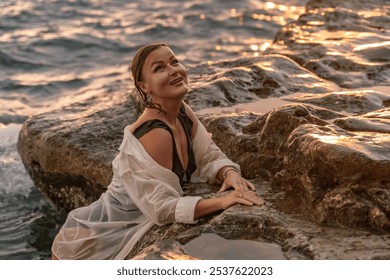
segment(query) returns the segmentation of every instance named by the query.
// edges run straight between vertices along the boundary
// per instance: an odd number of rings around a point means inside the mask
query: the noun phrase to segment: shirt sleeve
[[[198,126],[196,134],[193,140],[193,147],[196,161],[197,165],[197,170],[194,172],[193,177],[195,182],[198,181],[202,182],[207,181],[210,183],[215,183],[219,182],[216,178],[218,171],[225,166],[232,166],[240,171],[240,166],[229,159],[214,142],[211,137],[211,135],[200,121],[198,121]]]
[[[202,197],[182,197],[180,192],[171,184],[165,181],[157,176],[153,176],[150,170],[146,168],[124,168],[120,174],[120,179],[126,191],[132,200],[144,215],[154,223],[158,225],[162,225],[176,222],[192,224],[197,222],[194,218],[195,206]],[[131,160],[129,156],[126,155],[127,161]]]

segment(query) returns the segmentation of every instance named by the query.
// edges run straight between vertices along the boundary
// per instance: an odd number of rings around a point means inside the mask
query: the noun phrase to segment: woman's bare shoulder
[[[154,128],[139,138],[140,143],[141,143],[148,154],[160,165],[166,168],[171,169],[173,160],[172,156],[173,154],[173,141],[170,132],[163,128]]]

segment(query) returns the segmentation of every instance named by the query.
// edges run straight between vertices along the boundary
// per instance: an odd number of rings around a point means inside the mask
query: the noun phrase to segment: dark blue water
[[[280,27],[303,13],[306,1],[292,0],[281,1],[221,0],[154,1],[106,0],[1,0],[0,5],[0,259],[46,259],[50,257],[50,245],[64,218],[34,186],[23,166],[16,149],[17,138],[21,125],[29,116],[43,112],[103,93],[113,94],[129,90],[131,86],[128,69],[131,56],[142,45],[156,41],[168,42],[185,65],[189,66],[210,61],[231,59],[241,56],[258,56],[269,46]]]

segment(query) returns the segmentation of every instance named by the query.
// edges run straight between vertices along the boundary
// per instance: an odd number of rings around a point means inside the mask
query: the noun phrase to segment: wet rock
[[[304,124],[311,123],[321,125],[328,125],[327,120],[345,116],[333,111],[296,104],[294,105],[287,105],[273,110],[266,114],[259,116],[255,120],[256,114],[251,113],[238,115],[232,114],[221,117],[214,116],[201,118],[209,130],[214,136],[214,140],[226,153],[232,159],[239,163],[245,176],[251,178],[260,176],[267,179],[271,179],[275,174],[283,168],[283,160],[287,145],[287,140],[294,129]]]
[[[345,88],[355,88],[376,85],[388,85],[390,81],[389,45],[390,37],[386,30],[390,23],[390,18],[387,12],[388,8],[388,1],[382,0],[360,1],[342,1],[338,0],[328,1],[318,1],[314,0],[307,3],[306,13],[301,15],[298,20],[290,23],[283,27],[277,35],[272,46],[266,50],[266,54],[282,54],[289,57],[307,69],[315,73],[320,77],[332,81]],[[366,44],[369,37],[370,44]]]
[[[373,132],[386,133],[390,133],[390,121],[385,119],[379,118],[364,118],[351,117],[347,118],[344,118],[335,120],[335,122],[334,122],[337,126],[349,131]]]
[[[208,128],[215,136],[216,143],[227,152],[227,154],[241,165],[244,175],[251,178],[260,176],[271,181],[274,188],[278,188],[295,197],[299,194],[296,203],[303,202],[307,209],[314,210],[316,221],[321,224],[344,226],[373,226],[378,229],[382,223],[382,230],[387,230],[387,223],[390,212],[374,199],[370,198],[367,194],[372,187],[384,190],[390,187],[390,150],[390,124],[385,110],[375,117],[347,117],[333,111],[296,104],[277,108],[247,124],[242,120],[244,116],[226,116],[219,118],[203,119]],[[377,221],[370,213],[374,208],[383,209],[383,215],[378,216]],[[358,104],[355,107],[349,102],[351,109],[361,106],[360,111],[367,112],[369,105]],[[254,115],[247,114],[247,119],[253,119]],[[241,126],[237,124],[240,119]]]
[[[373,90],[364,90],[354,91],[333,92],[322,94],[308,94],[302,95],[292,98],[284,98],[287,100],[303,103],[311,104],[339,112],[343,112],[358,115],[386,108],[390,103],[390,95],[386,94]]]
[[[261,57],[247,58],[240,58],[235,60],[209,63],[199,65],[190,69],[189,74],[193,78],[192,82],[193,88],[186,97],[186,100],[195,111],[209,107],[224,107],[233,105],[239,103],[249,102],[272,96],[283,96],[299,91],[309,93],[322,93],[340,90],[336,84],[322,79],[300,66],[292,60],[284,56],[276,55],[266,55]]]
[[[382,222],[373,221],[369,213],[375,208],[381,209],[383,215],[377,219],[389,217],[390,213],[367,194],[372,187],[385,191],[390,187],[390,139],[390,135],[386,133],[360,131],[356,132],[346,131],[334,125],[321,126],[309,124],[301,126],[292,132],[288,140],[287,149],[284,159],[284,169],[274,177],[273,183],[275,187],[281,187],[288,192],[300,192],[302,201],[310,208],[314,210],[315,217],[318,223],[324,223],[329,225],[350,226],[357,226],[374,224],[377,229]],[[381,230],[388,230],[385,222]]]
[[[263,207],[250,207],[238,205],[200,220],[197,225],[176,224],[160,227],[156,226],[138,242],[128,258],[169,258],[168,253],[155,252],[161,245],[156,245],[147,251],[142,251],[157,242],[170,239],[185,244],[203,233],[214,233],[229,239],[246,239],[279,244],[287,259],[388,258],[389,236],[375,230],[387,231],[389,214],[388,171],[389,134],[384,135],[370,132],[355,132],[344,130],[331,122],[348,117],[328,109],[299,104],[277,108],[264,115],[252,113],[215,116],[204,116],[200,119],[213,134],[215,142],[235,161],[241,164],[244,174],[255,179],[257,191],[267,202]],[[97,198],[109,182],[111,169],[110,163],[122,138],[123,127],[137,115],[132,99],[114,103],[105,102],[105,109],[100,102],[96,108],[90,104],[75,104],[74,108],[68,107],[63,110],[37,116],[27,121],[22,130],[19,143],[19,151],[26,166],[38,187],[58,205],[68,210],[89,203]],[[219,186],[189,184],[185,189],[187,195],[215,196]],[[368,120],[387,119],[389,114],[384,109],[361,116]],[[351,236],[363,244],[359,250],[352,250]],[[349,143],[355,150],[328,142],[336,140],[341,143]],[[328,226],[355,227],[353,231]],[[262,181],[259,177],[267,178],[272,184]],[[171,257],[179,255],[173,248]],[[321,135],[324,141],[319,141],[317,135]],[[332,236],[337,232],[337,240]]]

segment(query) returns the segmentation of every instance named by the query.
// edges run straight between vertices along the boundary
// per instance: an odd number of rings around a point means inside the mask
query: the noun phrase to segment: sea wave
[[[0,99],[12,92],[17,92],[22,95],[31,95],[30,103],[32,110],[40,104],[44,98],[48,98],[52,95],[72,95],[72,91],[61,90],[67,86],[48,83],[35,84],[36,89],[26,86],[26,82],[13,79],[13,75],[24,73],[26,77],[44,73],[47,77],[64,75],[70,73],[81,76],[83,72],[96,71],[104,67],[129,65],[131,55],[144,44],[153,41],[164,41],[170,43],[184,64],[191,66],[204,61],[214,61],[258,54],[271,44],[274,35],[279,28],[288,21],[296,19],[303,11],[306,1],[290,0],[288,6],[282,1],[266,2],[238,1],[143,1],[139,3],[124,1],[100,1],[99,4],[87,0],[65,1],[41,1],[17,2],[6,0],[2,2],[0,30],[4,31],[0,38],[2,48],[0,52],[0,72],[4,78],[0,83]],[[79,89],[84,87],[85,83],[78,83]]]
[[[10,124],[6,125],[0,125],[0,228],[0,260],[5,259],[46,259],[50,258],[50,243],[59,225],[63,218],[63,214],[59,213],[36,188],[27,173],[20,159],[20,157],[16,149],[16,145],[21,125],[19,124]]]

